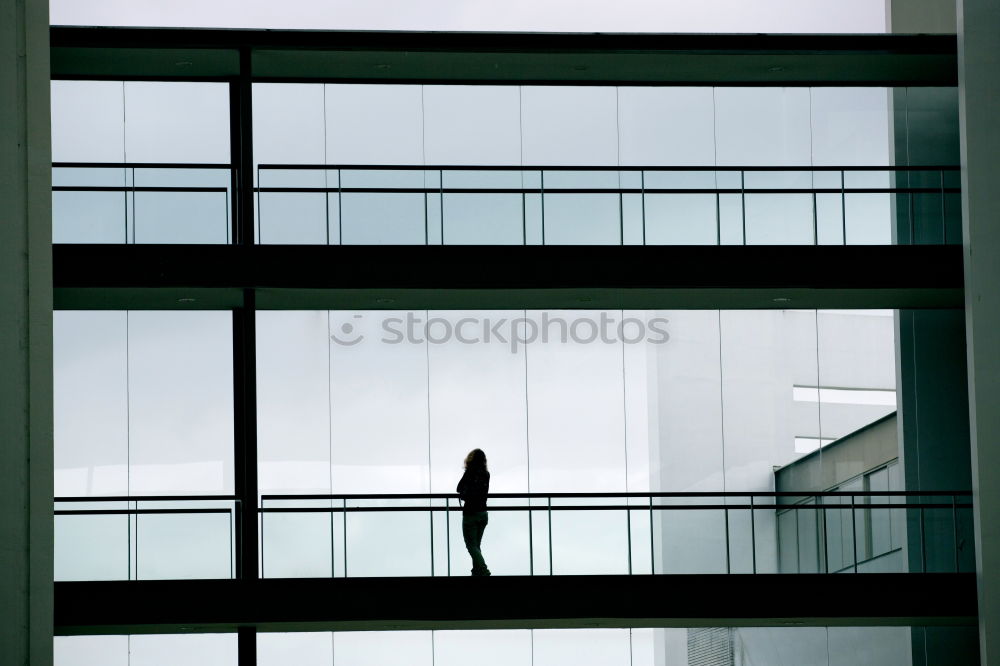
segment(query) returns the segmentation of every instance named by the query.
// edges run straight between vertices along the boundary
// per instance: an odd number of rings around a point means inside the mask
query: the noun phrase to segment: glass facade
[[[899,151],[888,127],[894,114],[904,121],[954,114],[957,103],[944,89],[537,86],[258,83],[253,86],[255,237],[262,244],[426,245],[587,244],[869,244],[958,242],[960,214],[956,159],[924,160],[919,152]],[[229,93],[225,82],[53,81],[54,241],[60,243],[231,243],[233,171],[229,142]]]

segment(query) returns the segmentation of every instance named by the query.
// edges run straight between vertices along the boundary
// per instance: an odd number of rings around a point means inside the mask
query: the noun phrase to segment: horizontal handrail
[[[816,166],[799,165],[793,166],[773,166],[757,165],[739,166],[650,165],[594,166],[572,165],[361,165],[339,164],[279,164],[270,163],[256,165],[259,170],[366,170],[389,171],[405,170],[422,171],[606,171],[724,171],[732,172],[745,171],[773,172],[790,171],[924,171],[959,171],[961,167],[957,165],[942,165],[914,166],[910,165],[880,166],[867,165],[863,166],[832,165]]]
[[[214,193],[228,193],[229,189],[224,187],[174,186],[70,186],[61,185],[63,186],[52,186],[52,191],[95,192],[166,192],[199,193],[203,192]]]
[[[812,511],[831,509],[854,510],[889,509],[937,509],[972,508],[972,503],[944,503],[872,504],[850,503],[829,505],[823,504],[794,504],[790,505],[764,504],[654,505],[613,505],[489,506],[488,511],[535,511],[539,512],[560,511],[630,511],[717,510],[763,510],[767,509],[786,510],[808,510]],[[257,509],[261,513],[355,513],[378,512],[462,512],[461,506],[346,507],[275,507]]]
[[[708,492],[687,491],[655,492],[613,492],[489,493],[489,499],[508,498],[515,499],[520,498],[536,499],[554,498],[642,498],[755,497],[883,497],[887,496],[898,497],[920,496],[941,497],[972,495],[972,491],[959,490],[955,491],[804,491],[730,491]],[[261,494],[261,500],[331,500],[374,499],[458,499],[457,493],[402,493],[398,494],[376,493],[351,493],[347,494]]]
[[[199,508],[193,507],[191,508],[151,509],[75,509],[55,510],[53,515],[136,515],[159,514],[233,514],[233,509],[223,508]]]
[[[960,188],[949,187],[943,188],[916,187],[856,188],[726,188],[636,188],[632,187],[614,188],[564,188],[560,187],[538,188],[461,188],[428,186],[423,188],[413,187],[255,187],[253,192],[266,193],[336,193],[345,194],[356,193],[443,194],[596,194],[604,193],[613,194],[793,194],[884,194],[961,193]],[[111,190],[116,188],[73,188],[78,189],[106,189]]]
[[[152,169],[220,169],[231,170],[235,168],[233,165],[221,163],[181,163],[135,162],[52,162],[52,168],[129,168]]]
[[[121,502],[134,501],[205,501],[212,500],[241,502],[240,498],[235,495],[146,495],[124,496],[109,495],[99,496],[60,496],[54,497],[54,502],[104,502],[117,501]]]

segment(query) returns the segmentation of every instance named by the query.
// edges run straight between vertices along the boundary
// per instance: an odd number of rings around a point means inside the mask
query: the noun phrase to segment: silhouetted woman
[[[487,466],[487,460],[484,452],[477,448],[469,452],[464,461],[465,471],[456,489],[463,504],[463,515],[462,528],[465,544],[474,564],[471,572],[473,576],[489,576],[490,572],[482,555],[480,546],[484,531],[488,523],[488,516],[486,504],[489,487],[490,476]]]

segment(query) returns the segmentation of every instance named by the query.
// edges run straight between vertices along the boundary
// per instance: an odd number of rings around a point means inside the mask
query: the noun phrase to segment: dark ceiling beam
[[[974,624],[977,612],[975,574],[715,574],[697,575],[438,577],[169,581],[61,582],[55,584],[55,634],[221,632],[248,625],[264,631],[520,628],[748,626],[911,626]],[[461,599],[476,599],[476,604],[455,603]]]
[[[238,50],[250,49],[255,80],[288,81],[337,81],[609,85],[957,85],[956,37],[952,35],[829,35],[477,33],[62,27],[51,28],[53,77],[58,78],[226,78],[239,74]]]
[[[241,304],[241,288],[257,289],[257,306],[262,309],[621,309],[862,308],[963,307],[962,255],[960,246],[365,246],[54,245],[55,308],[60,309],[116,309],[229,308]]]

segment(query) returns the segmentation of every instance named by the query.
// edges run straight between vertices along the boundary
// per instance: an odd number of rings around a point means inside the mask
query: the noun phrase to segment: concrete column
[[[958,0],[958,43],[966,322],[977,570],[979,591],[979,624],[981,663],[985,666],[1000,666],[1000,343],[1000,186],[1000,133],[997,122],[1000,117],[1000,4],[993,0]]]
[[[0,0],[0,663],[12,666],[44,666],[52,663],[53,520],[52,515],[52,312],[49,24],[47,0]]]

